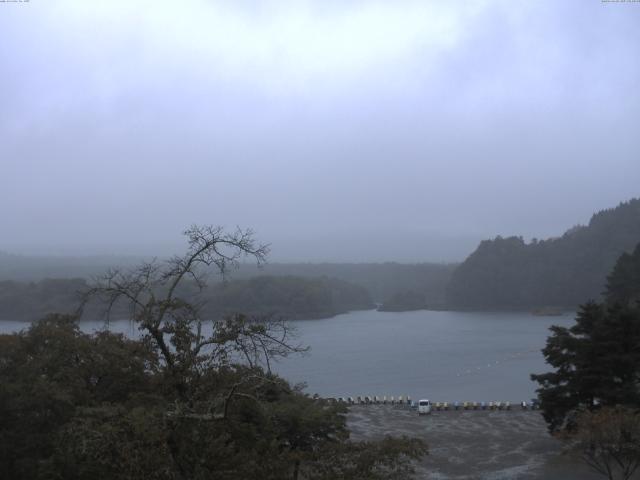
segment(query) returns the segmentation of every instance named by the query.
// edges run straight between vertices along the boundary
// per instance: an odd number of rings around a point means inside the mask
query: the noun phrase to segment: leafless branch
[[[194,284],[200,293],[205,288],[208,269],[213,266],[224,277],[230,268],[238,267],[241,257],[253,257],[259,265],[264,263],[269,249],[267,245],[259,245],[254,241],[253,231],[239,229],[227,234],[222,227],[194,225],[184,232],[188,242],[187,252],[161,263],[156,259],[126,271],[115,269],[96,279],[93,286],[86,292],[83,303],[97,297],[105,303],[107,321],[116,305],[124,304],[128,306],[132,319],[160,353],[165,369],[175,380],[177,390],[183,397],[206,367],[222,367],[233,358],[233,352],[243,356],[247,364],[252,367],[265,365],[270,372],[272,358],[306,350],[301,345],[291,344],[292,332],[285,322],[268,318],[249,318],[242,315],[231,316],[221,321],[211,322],[211,333],[205,335],[200,314],[202,304],[195,298],[183,299],[187,279]]]

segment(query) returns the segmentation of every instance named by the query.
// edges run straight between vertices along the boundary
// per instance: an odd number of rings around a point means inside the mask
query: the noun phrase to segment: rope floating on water
[[[481,372],[483,369],[494,367],[511,360],[514,360],[527,354],[540,352],[540,349],[531,349],[523,351],[517,352],[493,361],[488,363],[486,367],[482,366],[476,366],[473,370],[470,368],[463,371],[456,372],[456,377],[459,377],[472,374]]]

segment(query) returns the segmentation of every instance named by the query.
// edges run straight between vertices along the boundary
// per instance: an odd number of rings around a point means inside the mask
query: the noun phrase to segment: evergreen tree
[[[547,361],[556,371],[532,376],[540,385],[538,392],[544,416],[551,431],[574,428],[576,414],[583,410],[593,410],[603,406],[640,406],[640,304],[630,301],[637,298],[639,291],[637,281],[640,276],[640,247],[636,247],[634,254],[621,256],[609,278],[607,289],[608,302],[601,304],[589,302],[581,306],[574,326],[568,328],[556,326],[551,327],[552,332],[543,351]]]
[[[624,305],[633,305],[640,300],[640,242],[631,254],[625,253],[619,258],[611,273],[607,278],[606,301],[611,304],[618,303]]]

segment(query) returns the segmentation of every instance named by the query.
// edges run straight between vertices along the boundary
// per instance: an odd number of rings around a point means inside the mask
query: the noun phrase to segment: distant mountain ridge
[[[640,198],[634,198],[615,207],[594,213],[587,226],[577,226],[570,229],[561,237],[527,243],[520,237],[503,237],[482,241],[475,251],[454,271],[447,287],[447,303],[451,308],[474,309],[526,309],[550,306],[572,308],[589,299],[599,300],[604,291],[607,277],[620,255],[631,252],[640,242]]]

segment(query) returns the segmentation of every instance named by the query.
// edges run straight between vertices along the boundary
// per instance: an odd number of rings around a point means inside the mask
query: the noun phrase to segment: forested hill
[[[203,314],[210,318],[219,318],[226,314],[241,313],[252,315],[273,315],[293,319],[308,319],[329,317],[352,310],[369,309],[374,307],[371,297],[365,288],[342,280],[323,277],[313,278],[261,276],[245,280],[233,280],[226,283],[216,282],[208,286],[196,300],[196,286],[187,282],[185,290],[179,293],[185,298],[203,304]],[[36,282],[0,281],[0,320],[37,320],[51,313],[73,313],[79,307],[80,293],[89,289],[86,279],[46,279]],[[104,306],[91,304],[85,308],[85,318],[102,316]],[[123,318],[128,315],[128,310],[116,306],[114,316]]]
[[[632,251],[640,241],[640,199],[633,199],[614,208],[601,211],[593,215],[588,225],[573,227],[561,237],[527,243],[520,237],[497,238],[481,242],[478,247],[454,272],[447,288],[447,300],[450,307],[468,309],[525,309],[549,306],[574,307],[588,299],[599,300],[604,290],[607,276],[622,253]]]
[[[370,309],[374,307],[373,301],[365,288],[339,279],[323,277],[315,278],[307,278],[288,276],[260,276],[244,280],[236,280],[226,283],[218,283],[211,286],[203,293],[207,302],[204,308],[206,314],[212,318],[222,317],[226,314],[241,313],[249,315],[274,315],[292,319],[304,319],[325,318],[353,310]]]
[[[407,291],[420,292],[429,305],[441,305],[445,303],[445,288],[457,264],[428,263],[408,264],[389,262],[379,263],[268,263],[261,269],[257,269],[254,263],[242,264],[239,270],[232,272],[232,279],[243,280],[258,276],[291,276],[316,279],[322,277],[338,279],[364,287],[376,302],[385,302],[393,296]],[[110,268],[120,268],[125,270],[143,261],[150,261],[154,258],[116,256],[48,257],[44,256],[34,257],[7,254],[0,251],[0,281],[39,282],[45,279],[70,279],[83,278],[88,279],[102,274]]]
[[[233,273],[234,279],[243,279],[258,275],[291,276],[310,278],[326,277],[340,279],[366,288],[373,300],[380,303],[385,302],[392,297],[407,291],[418,292],[424,297],[422,301],[432,305],[442,305],[445,301],[445,289],[457,264],[425,263],[407,264],[388,262],[385,263],[267,263],[262,270],[257,271],[254,265],[242,266],[239,271]]]

